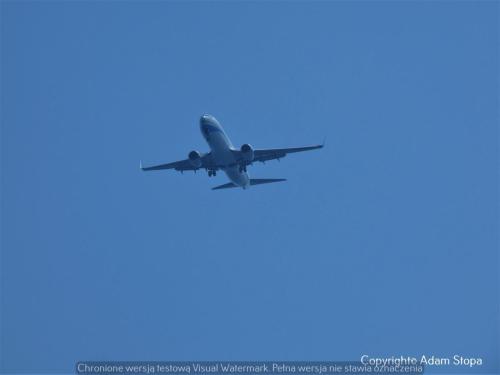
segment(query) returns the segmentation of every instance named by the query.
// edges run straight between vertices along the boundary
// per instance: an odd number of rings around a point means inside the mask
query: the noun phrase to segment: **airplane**
[[[145,171],[174,169],[182,172],[191,170],[195,172],[199,169],[205,169],[208,173],[209,177],[215,176],[218,170],[223,170],[231,182],[211,188],[215,190],[240,187],[244,189],[255,185],[286,181],[284,178],[276,178],[254,179],[249,178],[246,167],[254,162],[264,162],[269,160],[280,159],[291,153],[313,150],[322,148],[325,144],[291,148],[259,149],[255,149],[249,144],[243,144],[239,150],[234,147],[220,124],[214,116],[207,114],[200,117],[200,129],[202,134],[209,146],[211,151],[207,153],[201,153],[194,150],[189,153],[187,159],[170,163],[146,167],[140,163],[141,170]]]

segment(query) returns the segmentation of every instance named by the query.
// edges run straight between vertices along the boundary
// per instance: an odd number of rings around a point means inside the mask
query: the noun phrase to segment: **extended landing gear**
[[[247,172],[247,170],[246,166],[240,166],[239,168],[239,172],[241,173],[243,172]]]
[[[208,175],[209,177],[216,176],[216,171],[214,170],[208,170]]]

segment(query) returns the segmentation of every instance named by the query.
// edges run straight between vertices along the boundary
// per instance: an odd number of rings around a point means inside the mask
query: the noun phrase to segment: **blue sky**
[[[478,2],[72,2],[3,1],[1,5],[2,266],[1,369],[8,372],[72,371],[77,360],[358,360],[361,355],[462,355],[484,358],[483,372],[499,370],[498,147],[498,2]],[[197,125],[202,112],[216,115],[235,145],[249,142],[256,148],[296,146],[327,141],[327,148],[250,168],[254,178],[288,178],[286,183],[214,192],[209,188],[227,181],[222,174],[210,179],[204,173],[140,172],[138,162],[153,163],[184,159],[190,150],[208,150]]]

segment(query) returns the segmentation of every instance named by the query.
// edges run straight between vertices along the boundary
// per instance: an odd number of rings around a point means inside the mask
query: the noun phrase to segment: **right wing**
[[[201,168],[206,169],[217,169],[215,165],[214,165],[212,161],[211,155],[212,154],[208,153],[201,156],[201,167],[196,167],[192,165],[189,159],[158,165],[147,167],[143,167],[141,162],[140,168],[144,171],[159,170],[163,170],[174,169],[178,171],[185,171],[196,170]]]
[[[287,154],[300,152],[312,150],[319,149],[323,147],[323,145],[313,145],[315,146],[297,147],[292,148],[270,149],[256,149],[254,152],[255,155],[254,160],[257,161],[264,161],[282,158],[286,156]]]
[[[287,148],[265,149],[254,149],[254,158],[251,162],[245,161],[242,154],[240,150],[233,150],[233,154],[239,164],[243,164],[247,165],[257,161],[263,162],[271,160],[284,158],[287,154],[307,151],[311,150],[320,149],[324,147],[324,142],[323,144],[310,146],[300,147]]]

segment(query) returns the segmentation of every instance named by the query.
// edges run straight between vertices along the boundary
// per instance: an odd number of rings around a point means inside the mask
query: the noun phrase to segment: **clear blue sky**
[[[72,371],[76,360],[358,360],[361,355],[451,355],[482,356],[486,363],[482,371],[499,370],[498,118],[498,2],[224,2],[1,2],[2,249],[1,364],[3,371]],[[227,182],[223,174],[209,180],[205,173],[182,175],[172,171],[141,173],[138,162],[167,162],[185,158],[191,149],[208,150],[197,125],[200,114],[215,114],[236,146],[248,142],[257,148],[296,146],[327,141],[327,148],[250,168],[252,178],[288,178],[288,182],[241,190],[211,191],[210,187]]]

